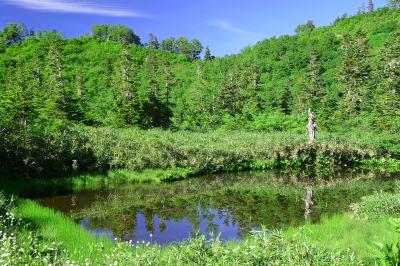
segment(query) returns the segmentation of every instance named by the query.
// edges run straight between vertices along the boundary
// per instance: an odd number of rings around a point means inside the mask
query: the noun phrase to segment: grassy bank
[[[285,236],[296,239],[303,242],[323,247],[327,247],[335,249],[352,249],[358,256],[358,257],[368,263],[373,264],[375,258],[379,253],[379,248],[377,243],[382,242],[394,243],[399,240],[399,237],[395,234],[389,222],[389,217],[385,216],[376,221],[372,221],[356,219],[350,214],[346,214],[344,215],[336,215],[332,217],[327,217],[317,224],[313,224],[309,223],[300,228],[291,228],[284,233]]]
[[[61,178],[41,179],[37,178],[29,179],[17,179],[0,178],[0,191],[2,190],[9,195],[17,195],[21,197],[34,198],[42,197],[46,195],[54,195],[67,194],[84,190],[93,190],[117,188],[123,185],[142,183],[152,183],[156,184],[162,182],[167,182],[181,180],[188,178],[195,175],[195,173],[189,169],[176,168],[172,169],[148,169],[141,171],[132,171],[124,169],[120,169],[110,170],[104,173],[94,174],[84,174]]]
[[[113,245],[110,240],[103,238],[97,239],[93,236],[89,234],[80,226],[60,213],[48,208],[43,207],[32,201],[24,200],[18,203],[16,211],[23,220],[27,222],[26,225],[37,234],[46,241],[58,243],[59,246],[68,251],[70,257],[76,260],[83,260],[87,258],[91,261],[96,262],[98,258],[103,256],[105,252],[111,252]],[[103,247],[101,249],[95,248],[95,246]]]
[[[32,132],[27,132],[6,147],[8,152],[2,160],[4,169],[16,169],[7,175],[26,177],[50,177],[90,172],[106,172],[113,169],[124,169],[140,172],[146,169],[186,169],[188,175],[194,175],[224,171],[259,170],[281,168],[288,168],[311,167],[320,169],[364,164],[379,166],[391,160],[399,167],[400,151],[400,141],[397,135],[365,133],[337,134],[318,134],[316,143],[310,144],[304,134],[298,134],[278,132],[271,133],[261,132],[218,132],[198,133],[182,131],[177,132],[158,130],[151,130],[75,127],[61,132],[36,135]],[[171,173],[160,179],[171,181],[182,178],[179,174]]]

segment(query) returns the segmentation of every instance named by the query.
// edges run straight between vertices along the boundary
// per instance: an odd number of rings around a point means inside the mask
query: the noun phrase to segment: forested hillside
[[[399,28],[400,14],[397,9],[384,8],[376,11],[336,20],[331,26],[316,28],[310,23],[298,27],[296,35],[276,37],[262,41],[252,47],[245,48],[239,55],[213,59],[208,49],[204,60],[198,58],[203,47],[197,40],[190,42],[185,38],[170,38],[159,43],[153,34],[148,44],[141,46],[139,37],[127,28],[103,25],[94,26],[92,34],[72,39],[63,39],[57,32],[30,32],[23,36],[19,35],[25,29],[10,23],[1,33],[3,41],[0,50],[0,112],[2,127],[24,128],[28,127],[53,128],[70,124],[83,124],[93,126],[137,127],[144,128],[159,127],[175,129],[205,130],[218,128],[235,129],[289,130],[303,132],[306,111],[309,107],[316,111],[319,129],[333,131],[356,127],[366,130],[399,131],[400,87],[400,32]]]
[[[292,154],[282,144],[279,149],[284,153],[274,151],[255,159],[254,154],[243,156],[240,144],[234,144],[235,149],[217,146],[222,143],[232,143],[235,132],[211,138],[204,135],[180,136],[181,131],[173,135],[160,131],[139,133],[134,130],[158,128],[176,131],[183,130],[207,132],[216,130],[221,133],[232,130],[264,131],[257,138],[272,137],[264,132],[282,131],[292,135],[284,138],[302,140],[304,135],[308,109],[315,111],[318,133],[336,133],[343,140],[327,149],[323,145],[337,141],[321,135],[317,139],[331,139],[322,144],[320,154],[341,152],[336,164],[344,164],[378,156],[390,156],[398,158],[398,141],[396,135],[400,130],[400,9],[387,7],[376,11],[362,12],[355,16],[338,18],[331,26],[316,28],[311,21],[297,27],[294,35],[271,38],[260,42],[254,46],[245,48],[237,55],[215,58],[207,47],[202,59],[203,46],[197,39],[189,40],[183,37],[166,39],[159,42],[154,35],[150,35],[149,41],[143,44],[134,31],[121,25],[94,25],[91,33],[74,39],[64,39],[60,33],[28,30],[23,24],[8,24],[0,33],[0,149],[0,171],[13,175],[17,169],[21,174],[45,176],[61,175],[79,170],[88,171],[125,167],[127,160],[135,160],[133,169],[175,167],[193,168],[200,172],[206,172],[232,168],[232,165],[252,165],[264,160],[272,160],[274,165],[287,165],[286,159],[308,164],[321,160],[312,155],[299,158],[300,150],[310,149],[302,146]],[[366,140],[347,153],[348,139],[356,139]],[[209,154],[201,160],[191,163],[191,154]],[[158,150],[158,154],[148,159],[148,152],[152,149]],[[132,158],[128,147],[141,150]],[[254,136],[243,137],[242,145],[248,146],[245,140]],[[375,136],[367,142],[366,132]],[[119,128],[130,128],[129,134]],[[228,161],[219,161],[220,155]],[[209,147],[210,143],[215,143],[216,147]],[[105,134],[109,129],[116,132]],[[110,145],[115,148],[111,155]],[[191,138],[194,143],[187,143]]]

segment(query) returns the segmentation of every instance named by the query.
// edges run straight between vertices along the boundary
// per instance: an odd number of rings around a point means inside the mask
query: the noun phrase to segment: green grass
[[[326,247],[336,249],[344,249],[349,248],[355,251],[359,257],[368,261],[373,260],[379,249],[376,243],[381,243],[394,242],[399,240],[399,237],[393,233],[393,229],[389,222],[389,218],[385,216],[378,221],[359,220],[350,214],[346,214],[344,215],[336,215],[328,218],[324,218],[320,223],[314,224],[309,223],[299,228],[290,228],[283,234],[290,238],[292,237],[309,244],[313,243],[323,247]]]
[[[96,190],[104,188],[110,189],[120,187],[121,185],[143,183],[150,183],[171,182],[186,179],[195,175],[195,172],[189,169],[177,168],[171,169],[148,169],[141,171],[133,171],[125,169],[120,169],[110,170],[103,174],[84,174],[70,177],[46,179],[15,179],[13,180],[0,178],[0,191],[3,190],[6,194],[32,198],[39,197],[53,193],[68,193],[86,190]]]
[[[135,183],[162,182],[166,182],[182,180],[187,178],[196,174],[193,170],[182,168],[172,168],[168,169],[146,169],[140,172],[136,171],[132,171],[125,169],[112,170],[108,172],[108,177],[116,183]]]
[[[245,132],[241,131],[200,133],[183,131],[150,130],[81,127],[74,127],[63,132],[59,132],[43,136],[24,136],[26,141],[22,141],[22,146],[26,142],[27,147],[21,147],[23,156],[19,153],[20,158],[14,158],[13,163],[17,163],[26,157],[31,159],[30,165],[8,165],[7,169],[19,169],[24,172],[20,176],[29,175],[41,178],[84,173],[105,172],[115,169],[125,169],[135,172],[142,172],[148,169],[158,169],[162,170],[177,169],[187,169],[188,173],[183,174],[183,178],[196,174],[201,174],[228,171],[276,169],[276,168],[287,169],[310,167],[321,169],[362,164],[366,163],[375,167],[387,166],[389,161],[392,168],[400,169],[400,141],[397,135],[389,134],[359,133],[355,132],[339,134],[319,133],[315,144],[309,144],[306,135],[283,132]],[[37,138],[41,140],[40,144],[30,143]],[[11,171],[11,175],[15,179],[16,171]],[[148,179],[145,173],[142,179]],[[161,179],[170,180],[167,176]],[[382,157],[386,161],[379,161]],[[173,173],[171,181],[175,179]]]
[[[111,252],[113,245],[111,241],[105,238],[101,238],[97,239],[84,230],[81,226],[77,224],[62,214],[51,209],[39,205],[33,201],[23,200],[18,204],[16,212],[22,219],[30,222],[28,225],[39,235],[44,238],[46,242],[56,242],[68,251],[68,253],[73,259],[80,260],[88,258],[92,261],[95,261],[103,255],[101,250],[94,247],[97,245],[104,247],[104,252]]]

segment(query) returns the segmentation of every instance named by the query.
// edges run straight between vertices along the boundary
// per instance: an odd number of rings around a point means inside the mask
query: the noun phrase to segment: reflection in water
[[[229,212],[225,211],[220,212],[216,210],[209,209],[204,211],[199,206],[198,211],[198,216],[203,218],[197,223],[190,222],[187,216],[179,220],[170,219],[166,220],[161,218],[157,215],[152,215],[150,220],[142,213],[137,213],[132,222],[132,226],[130,231],[124,232],[122,236],[114,235],[113,231],[109,229],[96,229],[96,225],[92,226],[88,218],[82,219],[79,223],[87,230],[97,237],[106,237],[110,239],[120,238],[125,241],[131,241],[132,243],[143,242],[163,245],[184,240],[198,233],[206,236],[207,238],[219,236],[220,240],[225,241],[240,240],[238,223],[233,221]]]
[[[143,213],[137,213],[132,225],[132,230],[123,234],[122,239],[126,241],[131,241],[134,243],[141,241],[160,244],[167,244],[173,242],[178,242],[188,238],[197,232],[198,232],[208,237],[219,235],[221,240],[237,240],[240,238],[238,234],[238,224],[233,222],[229,217],[229,213],[224,212],[222,214],[216,210],[208,210],[204,211],[200,208],[198,208],[198,217],[208,217],[205,219],[201,219],[199,223],[190,222],[187,216],[179,220],[170,219],[166,220],[156,215],[152,215],[150,223]]]
[[[312,202],[313,196],[313,192],[311,187],[310,186],[307,190],[304,200],[305,204],[305,209],[304,216],[306,220],[311,217],[312,210],[313,200]]]
[[[363,196],[373,193],[376,189],[383,190],[393,189],[394,177],[382,177],[371,174],[358,173],[342,174],[340,179],[335,176],[325,179],[292,175],[280,173],[246,173],[217,175],[168,184],[140,184],[127,186],[117,189],[94,191],[83,191],[62,196],[54,196],[37,200],[43,205],[57,209],[74,218],[87,230],[95,235],[121,239],[127,241],[144,241],[163,245],[184,240],[198,231],[208,237],[220,235],[221,240],[239,240],[254,230],[258,230],[263,227],[273,230],[304,223],[305,214],[313,222],[318,222],[321,216],[348,210],[350,203],[356,202]],[[314,181],[310,187],[310,179]]]

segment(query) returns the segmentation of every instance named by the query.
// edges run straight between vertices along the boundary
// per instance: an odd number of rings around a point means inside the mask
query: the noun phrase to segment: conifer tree
[[[387,3],[387,5],[391,8],[397,9],[400,8],[400,0],[388,0]]]
[[[373,0],[369,0],[368,5],[368,12],[371,13],[374,11],[374,5]]]
[[[396,123],[400,123],[400,51],[400,32],[396,32],[393,37],[388,40],[382,55],[383,66],[379,78],[381,81],[379,84],[379,91],[377,99],[377,106],[379,126],[381,130],[388,130],[398,127],[400,128],[400,124],[396,125]]]
[[[153,49],[158,50],[160,47],[159,41],[158,41],[157,37],[150,33],[149,36],[149,40],[146,46],[151,49]]]
[[[367,38],[364,31],[359,30],[355,36],[346,35],[344,38],[343,48],[342,46],[343,58],[339,70],[339,77],[341,91],[343,95],[343,98],[341,106],[341,112],[346,115],[355,116],[366,106],[369,100],[369,80],[371,72],[370,66],[368,60],[369,55]]]
[[[324,93],[325,95],[323,82],[321,78],[322,73],[318,55],[315,49],[311,49],[310,53],[308,70],[309,86],[307,96],[307,101],[309,102],[309,106],[307,106],[313,110],[316,110],[319,102],[324,95]]]
[[[291,111],[291,106],[292,94],[290,88],[289,82],[286,82],[284,86],[283,87],[283,91],[281,95],[280,104],[280,108],[282,113],[286,115],[290,115],[292,110]]]
[[[164,85],[160,87],[160,92],[162,100],[166,103],[166,105],[170,108],[171,97],[171,93],[172,89],[176,82],[176,79],[173,72],[171,71],[171,67],[168,62],[167,60],[163,60],[160,67],[160,79],[163,84]]]
[[[145,127],[165,127],[169,124],[169,120],[170,112],[167,105],[163,100],[159,87],[159,83],[157,82],[157,78],[159,75],[159,62],[155,56],[147,56],[144,63],[144,68],[146,71],[146,79],[148,82],[148,87],[146,90],[147,94],[146,101],[143,107],[143,115],[142,119]]]
[[[127,126],[134,125],[138,126],[140,122],[141,104],[137,92],[139,86],[138,71],[138,67],[130,55],[127,45],[123,49],[115,68],[115,72],[112,83],[113,92],[115,101],[113,111],[114,115],[114,119],[113,123],[119,126]]]
[[[243,102],[242,107],[241,113],[243,114],[246,121],[250,121],[260,112],[261,108],[261,100],[259,96],[260,87],[259,80],[260,75],[259,74],[256,66],[254,62],[244,66],[241,72],[241,77],[243,81],[238,85],[243,88],[239,90],[240,95],[239,100]]]
[[[207,46],[205,51],[204,60],[205,61],[211,61],[212,59],[211,53],[209,47]]]
[[[25,129],[34,119],[35,114],[34,101],[34,95],[26,79],[27,75],[26,71],[22,62],[17,62],[13,80],[11,90],[8,91],[8,112],[12,119],[13,120],[18,123],[18,124],[21,129]]]
[[[227,73],[224,81],[221,87],[218,98],[218,103],[221,110],[233,116],[237,115],[241,111],[241,107],[242,103],[240,96],[240,90],[239,83],[240,71],[238,66],[234,65],[229,69]]]
[[[40,113],[40,117],[45,121],[52,123],[57,127],[63,125],[67,119],[67,115],[66,111],[69,97],[64,78],[62,57],[60,47],[60,43],[58,40],[54,40],[50,45],[47,55],[45,63],[46,67],[44,73],[44,109]]]

